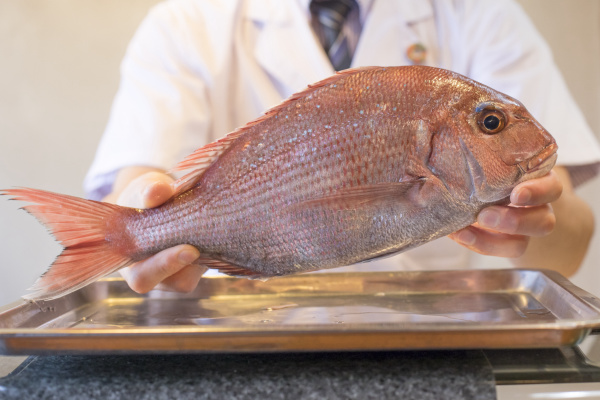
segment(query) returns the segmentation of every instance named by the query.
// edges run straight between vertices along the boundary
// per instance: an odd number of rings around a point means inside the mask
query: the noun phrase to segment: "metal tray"
[[[143,296],[132,292],[121,278],[104,279],[60,299],[36,303],[16,302],[0,309],[0,354],[80,354],[186,352],[321,351],[358,350],[504,348],[557,347],[575,345],[600,324],[600,300],[578,288],[558,274],[548,270],[510,270],[426,271],[424,272],[316,273],[273,279],[267,282],[225,277],[204,278],[195,292],[186,295],[155,291]]]

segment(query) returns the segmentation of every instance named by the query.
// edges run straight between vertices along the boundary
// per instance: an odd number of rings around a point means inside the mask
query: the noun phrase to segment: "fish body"
[[[4,190],[5,194],[37,204],[25,207],[50,227],[66,248],[46,274],[35,285],[29,299],[57,298],[102,276],[175,245],[185,243],[194,245],[202,253],[199,263],[231,275],[264,278],[348,265],[404,251],[472,224],[480,210],[488,205],[508,203],[509,192],[520,182],[546,174],[556,162],[556,142],[517,100],[448,70],[419,66],[405,67],[369,67],[343,71],[296,94],[261,117],[221,139],[197,150],[175,168],[191,171],[177,182],[177,194],[161,207],[145,210],[127,208],[28,189]],[[55,215],[57,205],[63,210],[63,215]],[[65,217],[65,207],[74,210]]]

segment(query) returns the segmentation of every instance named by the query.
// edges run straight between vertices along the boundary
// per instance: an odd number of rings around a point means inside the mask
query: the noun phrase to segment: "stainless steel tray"
[[[154,291],[146,295],[137,295],[119,278],[105,279],[60,299],[35,304],[22,301],[0,308],[0,354],[12,355],[21,354],[196,352],[309,351],[409,349],[523,348],[575,345],[600,324],[600,301],[554,272],[533,270],[470,270],[464,271],[343,273],[319,273],[278,278],[265,282],[225,277],[205,278],[193,293],[185,295]]]

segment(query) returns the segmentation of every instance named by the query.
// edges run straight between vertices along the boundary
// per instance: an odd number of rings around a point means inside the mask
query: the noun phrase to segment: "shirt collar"
[[[261,21],[268,20],[280,22],[284,22],[289,20],[283,0],[251,0],[249,10],[248,17],[254,20]],[[394,2],[400,18],[407,23],[411,23],[428,17],[433,14],[433,9],[430,1],[422,0],[401,0]],[[376,1],[390,2],[394,0],[357,0],[360,8],[360,14],[361,22],[363,25]],[[309,7],[311,0],[296,0],[297,5],[306,12],[307,19],[311,19]],[[265,3],[270,4],[268,16],[265,12]]]
[[[363,23],[368,15],[372,4],[376,0],[356,0],[359,6],[360,16],[361,23]],[[310,12],[309,8],[311,0],[296,0],[302,9],[306,10],[307,15],[310,19]],[[382,0],[385,1],[390,1],[388,0]]]
[[[408,23],[414,22],[431,16],[433,12],[432,6],[430,1],[422,0],[401,0],[399,1],[395,1],[397,8],[402,19]],[[379,1],[394,1],[392,0],[356,0],[359,6],[361,22],[363,25],[370,12],[374,2]],[[306,11],[308,17],[310,18],[310,12],[309,8],[311,0],[296,0],[300,7]]]

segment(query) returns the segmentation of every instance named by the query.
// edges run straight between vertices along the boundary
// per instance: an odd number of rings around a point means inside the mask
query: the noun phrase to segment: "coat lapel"
[[[406,54],[407,50],[410,46],[419,42],[418,36],[412,28],[413,24],[433,14],[433,10],[429,1],[417,0],[374,0],[370,13],[365,22],[352,64],[352,66],[368,66],[372,65],[387,66],[407,65],[411,63]]]
[[[333,74],[334,70],[307,22],[306,10],[301,9],[298,2],[289,0],[249,0],[246,16],[261,26],[254,50],[254,55],[257,61],[269,75],[273,77],[280,85],[285,86],[289,95],[304,88],[307,84],[315,82]]]

